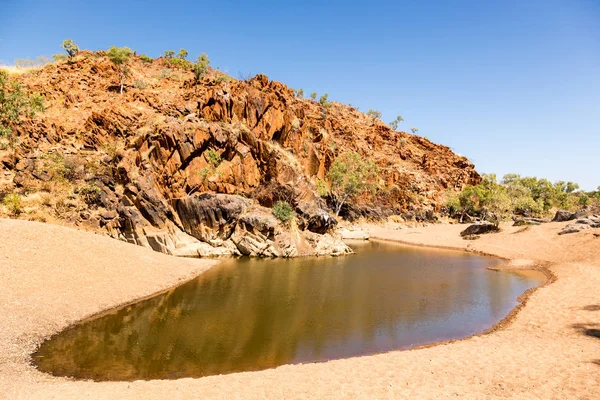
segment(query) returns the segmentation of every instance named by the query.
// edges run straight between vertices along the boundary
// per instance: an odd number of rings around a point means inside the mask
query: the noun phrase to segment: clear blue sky
[[[132,1],[0,0],[0,60],[7,62],[60,52],[62,40],[69,37],[85,49],[105,49],[112,45],[128,47],[155,57],[167,49],[186,48],[193,57],[206,51],[214,65],[233,76],[261,73],[307,92],[329,93],[330,99],[359,106],[364,112],[371,108],[382,111],[386,122],[401,114],[405,120],[399,128],[419,127],[421,135],[447,145],[474,162],[479,172],[518,173],[579,182],[584,189],[595,189],[600,183],[600,0],[550,0],[326,1],[242,1],[222,0]]]

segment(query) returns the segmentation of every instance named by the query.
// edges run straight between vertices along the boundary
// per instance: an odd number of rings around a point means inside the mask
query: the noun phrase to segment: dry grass
[[[12,65],[0,65],[0,70],[4,70],[5,71],[10,75],[20,75],[25,73],[43,68],[42,66],[31,66],[23,67]]]

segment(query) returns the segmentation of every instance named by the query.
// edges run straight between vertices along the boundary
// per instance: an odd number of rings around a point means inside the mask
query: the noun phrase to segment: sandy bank
[[[449,397],[470,399],[493,398],[600,399],[600,241],[590,232],[557,236],[564,223],[542,225],[526,229],[507,227],[503,232],[467,242],[459,237],[460,226],[444,225],[399,230],[369,225],[372,237],[423,245],[432,245],[482,252],[516,260],[515,264],[544,263],[557,278],[555,282],[536,291],[509,325],[491,334],[427,348],[313,364],[286,366],[264,371],[169,381],[101,382],[74,381],[42,374],[29,365],[29,355],[41,340],[76,321],[98,312],[171,287],[200,273],[212,265],[213,261],[177,259],[100,236],[55,226],[22,221],[0,220],[0,372],[0,397],[11,398],[312,398],[351,398],[436,399]]]

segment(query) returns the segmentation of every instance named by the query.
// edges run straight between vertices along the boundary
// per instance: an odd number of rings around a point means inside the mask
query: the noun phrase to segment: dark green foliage
[[[145,63],[151,63],[153,62],[153,58],[150,57],[144,54],[143,54],[139,56],[140,60]]]
[[[579,186],[575,183],[561,181],[553,183],[546,179],[539,179],[535,177],[522,177],[516,174],[506,174],[499,184],[495,175],[483,175],[483,180],[479,185],[467,187],[459,194],[451,196],[448,200],[446,205],[451,215],[467,215],[480,217],[487,220],[492,215],[498,219],[504,219],[512,215],[525,216],[543,216],[553,208],[570,209],[589,204],[590,198],[588,194],[576,191]]]
[[[173,58],[173,57],[175,53],[173,50],[168,50],[164,52],[164,54],[165,58],[169,59]]]
[[[274,204],[272,212],[274,216],[278,219],[283,222],[287,222],[294,218],[294,211],[290,204],[284,201],[278,201]]]
[[[326,94],[322,95],[319,100],[320,104],[323,105],[326,103],[327,103],[328,96],[327,92]]]

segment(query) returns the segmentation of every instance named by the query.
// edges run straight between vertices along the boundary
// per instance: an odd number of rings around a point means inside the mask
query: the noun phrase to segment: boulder
[[[231,239],[241,254],[249,256],[268,257],[279,257],[280,253],[275,246],[275,232],[278,222],[274,217],[263,212],[253,212],[243,216],[239,220]]]
[[[337,220],[330,214],[326,211],[316,206],[305,203],[306,204],[301,204],[297,207],[300,220],[299,222],[302,229],[305,229],[318,234],[324,234],[332,231],[337,224]]]
[[[569,224],[562,229],[559,233],[559,235],[575,233],[592,228],[600,228],[600,216],[596,215],[592,215],[584,218],[577,219],[575,223]]]
[[[189,196],[173,200],[173,205],[179,217],[184,231],[188,234],[204,242],[213,243],[221,242],[230,238],[236,227],[239,218],[246,210],[248,206],[248,200],[238,196],[232,195],[216,194],[200,194],[202,195]]]
[[[478,235],[495,232],[499,232],[499,227],[491,223],[484,222],[482,223],[478,223],[471,225],[461,232],[460,234],[462,237],[474,235]]]
[[[553,219],[552,218],[552,222],[561,222],[570,221],[576,218],[576,214],[572,212],[563,210],[558,210],[560,211],[557,211]]]

